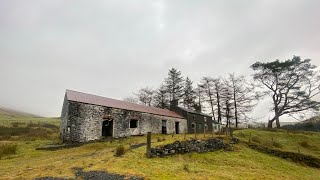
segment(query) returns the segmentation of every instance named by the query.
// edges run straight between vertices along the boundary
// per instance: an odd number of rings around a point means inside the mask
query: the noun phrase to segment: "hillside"
[[[20,111],[7,108],[3,107],[0,107],[0,116],[5,117],[9,117],[7,118],[14,117],[40,117],[40,116],[29,113],[24,112]]]
[[[148,179],[258,179],[318,179],[320,174],[320,169],[313,168],[276,157],[258,152],[249,148],[246,143],[250,135],[256,142],[258,138],[261,144],[267,144],[271,137],[281,145],[280,150],[296,152],[299,146],[300,152],[320,158],[320,133],[293,133],[282,130],[275,132],[248,129],[235,131],[234,133],[236,137],[240,138],[241,142],[234,146],[234,151],[218,151],[199,154],[195,153],[180,155],[176,155],[168,157],[147,159],[145,156],[145,146],[129,149],[130,145],[142,143],[146,142],[146,136],[133,137],[122,139],[116,139],[111,142],[100,142],[92,143],[77,147],[53,151],[43,151],[35,150],[35,148],[45,145],[59,142],[58,135],[58,129],[50,126],[41,126],[41,123],[38,128],[54,133],[47,137],[40,135],[29,139],[20,134],[5,140],[0,141],[3,144],[17,144],[17,153],[15,154],[4,156],[0,159],[0,179],[32,179],[36,177],[50,177],[75,178],[75,168],[83,168],[84,172],[93,171],[105,171],[112,173],[141,177]],[[183,135],[152,135],[152,146],[167,144],[179,140],[183,140]],[[123,144],[127,152],[121,157],[114,157],[115,149]],[[304,147],[300,143],[304,141],[309,145]],[[187,135],[187,140],[195,135]],[[203,135],[198,135],[198,138],[203,137]]]
[[[320,132],[320,116],[316,116],[314,117],[313,117],[304,121],[291,125],[288,125],[282,126],[282,128],[290,130],[296,130],[307,131],[311,131]]]

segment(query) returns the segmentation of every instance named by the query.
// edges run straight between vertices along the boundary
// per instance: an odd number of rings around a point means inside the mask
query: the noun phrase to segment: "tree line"
[[[283,61],[276,60],[269,62],[257,62],[251,65],[254,72],[252,76],[254,81],[248,81],[247,77],[230,73],[225,77],[219,77],[205,76],[201,78],[200,82],[194,83],[189,76],[183,77],[181,71],[175,68],[169,69],[168,75],[159,86],[155,89],[148,87],[141,88],[131,96],[124,99],[126,101],[166,109],[170,109],[170,102],[174,100],[178,100],[180,106],[193,110],[198,111],[206,107],[209,111],[215,121],[226,124],[229,128],[231,124],[238,128],[240,123],[251,121],[250,114],[261,98],[268,97],[272,100],[271,109],[274,113],[274,117],[268,121],[268,127],[272,127],[273,122],[276,122],[276,126],[280,128],[280,117],[283,115],[292,115],[306,111],[319,111],[319,102],[314,99],[320,92],[320,77],[315,65],[312,65],[310,59],[301,60],[300,56],[295,56],[291,59]]]

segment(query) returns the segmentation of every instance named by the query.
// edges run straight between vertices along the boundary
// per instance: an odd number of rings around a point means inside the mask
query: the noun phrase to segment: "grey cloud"
[[[0,82],[2,83],[0,91],[0,105],[6,106],[46,116],[58,116],[60,112],[65,89],[72,89],[120,99],[127,96],[140,87],[145,86],[157,87],[163,80],[169,68],[174,67],[180,69],[185,76],[189,76],[196,82],[204,75],[220,76],[232,72],[249,75],[253,72],[248,67],[257,60],[264,61],[278,59],[287,59],[295,55],[313,59],[313,63],[320,65],[320,54],[319,50],[320,34],[320,26],[318,22],[320,15],[318,9],[320,2],[311,0],[303,1],[298,0],[274,1],[255,1],[251,0],[243,1],[139,1],[38,1],[19,1],[5,0],[0,2]],[[256,115],[261,117],[268,112]],[[266,108],[258,107],[259,111]]]

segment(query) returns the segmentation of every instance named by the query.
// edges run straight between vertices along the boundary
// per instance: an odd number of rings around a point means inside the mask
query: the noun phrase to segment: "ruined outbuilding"
[[[61,125],[60,129],[61,139],[65,142],[84,142],[102,139],[106,137],[125,137],[135,135],[143,135],[149,132],[156,134],[168,134],[195,133],[201,133],[212,130],[214,124],[211,117],[207,115],[176,106],[173,102],[171,110],[164,109],[141,105],[113,99],[89,94],[70,90],[66,90],[61,116]]]
[[[135,135],[141,135],[145,134],[149,131],[155,134],[157,133],[168,134],[176,133],[177,134],[187,132],[187,122],[185,118],[175,112],[169,110],[146,106],[108,98],[84,93],[70,90],[67,90],[65,95],[61,117],[61,126],[60,131],[62,140],[65,142],[83,142],[101,139],[105,137],[123,137]]]

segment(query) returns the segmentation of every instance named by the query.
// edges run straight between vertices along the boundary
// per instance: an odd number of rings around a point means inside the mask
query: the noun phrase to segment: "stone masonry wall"
[[[175,122],[179,122],[179,130],[181,134],[187,131],[187,121],[184,119],[168,117],[146,113],[114,108],[82,103],[69,101],[64,103],[61,119],[62,119],[61,128],[61,134],[63,141],[72,142],[84,142],[93,140],[97,140],[102,138],[102,124],[104,120],[103,117],[107,115],[113,119],[113,137],[124,137],[134,135],[146,134],[150,130],[153,134],[161,133],[162,127],[162,120],[167,120],[167,133],[170,134],[175,133]],[[129,128],[130,119],[134,119],[138,120],[138,128]]]

